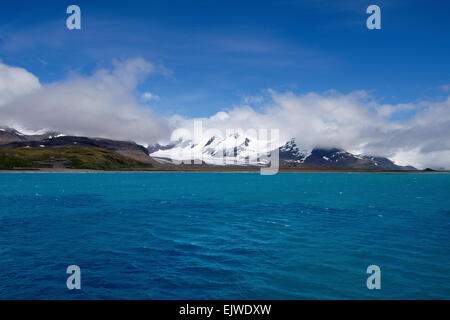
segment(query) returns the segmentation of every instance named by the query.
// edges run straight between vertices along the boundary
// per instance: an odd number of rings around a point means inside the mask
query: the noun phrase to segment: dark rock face
[[[82,146],[102,148],[107,149],[113,151],[139,151],[147,155],[149,154],[146,148],[133,142],[125,141],[118,141],[106,139],[71,136],[60,136],[62,137],[49,138],[41,140],[25,140],[17,141],[6,144],[1,145],[0,147],[5,148],[35,147],[51,147],[66,146],[77,145]]]
[[[26,137],[22,135],[17,131],[13,129],[5,128],[0,128],[0,144],[5,144],[13,142],[23,141],[27,139],[24,138]]]
[[[404,167],[396,165],[389,159],[381,157],[361,156],[357,156],[343,150],[335,148],[327,149],[321,149],[313,149],[310,156],[305,159],[304,163],[346,168],[366,170],[417,170],[413,167],[409,166]]]
[[[411,166],[399,166],[394,163],[390,160],[386,158],[381,157],[377,157],[365,156],[364,158],[373,160],[374,161],[387,169],[392,170],[417,170],[415,167]]]
[[[312,150],[311,154],[305,159],[305,163],[313,164],[328,165],[336,166],[341,167],[352,167],[359,164],[363,163],[362,159],[342,150],[336,148],[328,149],[321,149],[317,148]]]
[[[303,163],[306,157],[307,157],[307,153],[299,148],[296,143],[294,139],[290,139],[286,144],[279,148],[279,156],[282,163],[291,163],[289,162]]]
[[[382,157],[362,156],[354,155],[344,150],[336,148],[324,149],[326,148],[316,148],[312,150],[310,154],[300,148],[296,143],[295,139],[291,139],[286,144],[279,148],[279,156],[282,165],[289,166],[296,164],[304,164],[347,169],[374,170],[417,170],[411,166],[399,166],[395,164],[390,160]]]
[[[213,135],[213,137],[209,139],[207,143],[206,142],[205,147],[209,145],[214,141],[215,137]]]
[[[7,144],[15,142],[30,141],[38,141],[55,137],[56,137],[60,134],[57,132],[47,132],[43,134],[31,135],[25,135],[14,129],[6,127],[0,127],[0,145]]]

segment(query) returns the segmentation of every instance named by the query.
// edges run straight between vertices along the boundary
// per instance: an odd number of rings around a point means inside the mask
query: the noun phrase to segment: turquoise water
[[[110,173],[64,174],[25,173],[21,174],[0,174],[0,299],[310,299],[450,299],[450,174],[377,174],[321,173],[283,174],[264,176],[254,173]],[[81,290],[68,290],[66,286],[66,267],[73,264],[81,267]],[[381,290],[368,290],[366,286],[366,268],[373,264],[381,267]]]

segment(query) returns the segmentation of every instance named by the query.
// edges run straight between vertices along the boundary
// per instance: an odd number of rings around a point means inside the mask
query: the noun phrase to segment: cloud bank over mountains
[[[450,169],[450,97],[440,102],[426,102],[392,105],[379,103],[364,91],[342,94],[334,91],[297,95],[291,92],[278,92],[268,89],[266,99],[244,99],[243,104],[226,111],[221,111],[208,118],[194,119],[178,115],[165,119],[156,117],[144,102],[159,100],[158,94],[152,93],[137,94],[137,86],[153,73],[168,74],[168,69],[139,58],[113,63],[113,68],[98,70],[89,76],[73,75],[64,80],[49,84],[41,84],[36,76],[24,69],[13,67],[0,63],[0,125],[6,125],[24,130],[56,130],[69,134],[134,140],[140,143],[151,143],[167,140],[174,128],[192,128],[194,120],[203,120],[203,130],[218,129],[225,133],[227,129],[280,129],[281,144],[293,137],[306,149],[317,147],[339,147],[354,153],[389,157],[400,165],[410,164],[419,168],[429,167]]]
[[[151,74],[167,72],[164,68],[140,58],[119,62],[115,62],[110,70],[100,69],[90,76],[73,75],[62,81],[49,84],[41,85],[35,76],[23,69],[11,67],[0,63],[0,92],[2,96],[0,103],[1,124],[28,131],[39,130],[57,130],[67,134],[80,135],[118,139],[130,139],[141,143],[155,141],[168,135],[169,131],[167,126],[164,122],[153,115],[150,109],[140,104],[135,94],[136,87]]]
[[[269,98],[261,112],[248,105],[239,106],[227,111],[221,111],[210,117],[201,119],[203,124],[203,131],[213,128],[223,131],[229,128],[258,129],[280,128],[280,139],[284,142],[293,136],[303,149],[311,149],[316,147],[329,148],[335,147],[342,148],[356,154],[383,156],[390,158],[400,165],[411,165],[419,167],[450,168],[450,96],[445,101],[395,105],[379,104],[364,91],[342,94],[332,91],[320,94],[312,93],[297,95],[291,92],[280,93],[269,89]],[[186,119],[175,115],[171,120],[174,127],[193,128],[193,119]]]

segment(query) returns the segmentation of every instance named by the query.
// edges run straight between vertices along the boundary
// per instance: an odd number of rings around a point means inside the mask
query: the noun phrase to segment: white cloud
[[[9,68],[14,75],[9,77],[17,80],[17,86],[4,89],[6,98],[18,92],[23,95],[16,94],[13,101],[0,104],[1,122],[5,125],[33,130],[49,129],[62,131],[67,134],[114,138],[115,139],[129,139],[144,143],[151,143],[167,135],[168,131],[166,124],[155,117],[150,109],[140,106],[135,97],[134,91],[138,83],[153,73],[158,72],[158,67],[143,59],[137,58],[121,62],[115,61],[112,70],[102,69],[87,77],[79,76],[72,76],[65,80],[41,86],[35,77],[22,69],[17,69],[2,65],[0,70]],[[0,72],[0,83],[7,83],[9,78],[5,76],[5,72]]]
[[[3,105],[13,100],[20,95],[27,94],[41,87],[38,78],[26,70],[22,68],[12,67],[4,64],[0,62],[0,105]]]

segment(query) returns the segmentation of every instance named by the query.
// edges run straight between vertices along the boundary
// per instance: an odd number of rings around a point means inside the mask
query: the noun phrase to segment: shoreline
[[[243,170],[235,169],[204,169],[200,170],[196,169],[166,169],[144,170],[102,170],[80,169],[49,169],[26,169],[22,170],[18,169],[6,170],[0,170],[0,173],[259,173],[260,169],[241,169]],[[411,170],[404,171],[398,170],[399,171],[391,170],[381,171],[369,170],[318,170],[286,169],[280,169],[277,173],[364,173],[381,174],[385,173],[414,174],[449,174],[450,171],[423,171],[419,170],[415,171]]]

